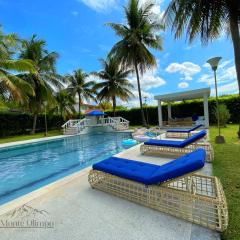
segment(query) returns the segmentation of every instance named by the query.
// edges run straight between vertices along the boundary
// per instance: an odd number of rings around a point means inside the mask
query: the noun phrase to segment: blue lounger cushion
[[[169,132],[173,132],[176,133],[174,132],[186,133],[190,133],[190,132],[195,130],[203,126],[204,125],[201,124],[197,125],[194,127],[190,129],[170,129],[166,131]]]
[[[207,134],[206,130],[203,130],[199,132],[186,139],[182,141],[166,140],[150,139],[147,141],[143,143],[146,145],[163,146],[169,147],[182,148],[186,147],[188,145],[193,143],[198,140],[202,138]]]
[[[93,169],[114,175],[123,178],[131,180],[142,183],[148,185],[156,184],[179,177],[198,170],[204,166],[205,162],[206,153],[204,149],[198,149],[193,152],[189,153],[174,160],[161,166],[137,161],[120,158],[115,157],[111,157],[107,159],[93,165]]]

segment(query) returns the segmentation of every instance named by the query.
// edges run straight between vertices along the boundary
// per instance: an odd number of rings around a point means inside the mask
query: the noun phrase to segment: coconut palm
[[[68,85],[67,89],[75,98],[76,94],[78,96],[79,118],[81,115],[81,105],[84,101],[84,100],[88,101],[90,99],[95,100],[94,93],[95,95],[95,88],[94,90],[95,82],[93,81],[87,81],[89,75],[80,69],[78,69],[73,72],[73,74],[66,75],[66,79],[69,83],[69,87]]]
[[[116,56],[121,62],[124,67],[134,68],[136,73],[138,90],[142,121],[143,125],[146,126],[146,122],[143,109],[141,90],[140,83],[139,74],[139,70],[142,75],[148,68],[156,66],[156,60],[152,53],[149,51],[148,47],[158,50],[162,50],[162,41],[158,33],[163,27],[155,16],[152,11],[154,4],[150,3],[140,6],[138,0],[130,0],[126,8],[125,6],[125,14],[126,24],[121,24],[109,23],[108,25],[115,31],[116,35],[122,39],[114,45],[110,53],[112,55]]]
[[[121,100],[126,101],[133,95],[130,90],[131,89],[133,88],[133,85],[129,82],[127,78],[131,71],[129,70],[124,70],[121,66],[116,58],[110,57],[106,59],[108,60],[100,59],[100,61],[102,66],[102,70],[99,72],[92,73],[103,81],[96,84],[95,88],[99,91],[97,95],[97,96],[100,101],[104,100],[108,100],[106,101],[112,100],[113,110],[114,115],[115,117],[116,103],[116,98],[120,98]]]
[[[108,100],[104,100],[99,103],[99,108],[104,111],[108,110],[112,110],[112,106],[111,102],[107,101]]]
[[[222,31],[225,29],[230,34],[232,39],[235,57],[235,64],[236,68],[239,92],[240,95],[240,33],[239,29],[240,19],[240,0],[220,0],[222,1],[214,0],[172,0],[169,5],[165,13],[165,20],[167,25],[171,26],[175,34],[175,38],[179,38],[183,34],[185,29],[189,42],[192,42],[195,38],[200,37],[202,43],[205,44],[221,36]],[[239,127],[239,139],[240,137],[240,125]]]
[[[66,119],[66,117],[73,113],[75,113],[75,109],[74,106],[75,102],[75,98],[71,95],[69,93],[66,89],[64,89],[60,91],[56,94],[57,108],[59,114],[64,118],[62,119]]]
[[[30,40],[24,40],[22,43],[22,48],[20,54],[20,59],[30,59],[34,64],[36,69],[36,73],[27,73],[19,75],[19,76],[30,84],[34,90],[36,96],[29,96],[28,106],[30,111],[34,116],[33,123],[32,133],[35,133],[36,127],[37,117],[40,111],[42,110],[44,102],[48,102],[48,105],[50,105],[55,101],[54,94],[53,94],[56,89],[60,89],[63,85],[64,81],[56,72],[55,66],[58,55],[56,52],[48,52],[46,49],[46,41],[39,39],[34,34]]]
[[[10,97],[11,99],[23,101],[27,94],[34,95],[34,92],[30,85],[26,82],[12,73],[12,71],[19,72],[34,72],[35,70],[33,64],[30,60],[26,59],[16,60],[11,58],[17,49],[19,41],[15,34],[11,34],[5,35],[0,28],[0,94],[6,98]]]

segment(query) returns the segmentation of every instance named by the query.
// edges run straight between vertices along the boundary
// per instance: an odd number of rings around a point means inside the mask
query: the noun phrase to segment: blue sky
[[[25,0],[0,0],[0,5],[1,11],[0,22],[3,26],[5,32],[14,32],[25,38],[30,38],[32,34],[36,34],[41,38],[47,40],[47,46],[49,50],[58,52],[60,55],[57,66],[58,70],[61,74],[69,73],[77,68],[81,68],[87,72],[100,70],[98,58],[104,58],[114,43],[118,40],[111,29],[104,25],[106,22],[115,22],[120,23],[124,22],[123,7],[127,0],[43,0],[39,1]],[[235,71],[233,57],[233,50],[231,40],[223,34],[220,38],[207,46],[202,47],[199,41],[195,41],[192,45],[188,45],[184,36],[178,40],[174,40],[172,33],[168,30],[161,34],[163,38],[163,51],[159,52],[153,51],[158,63],[158,68],[148,71],[141,79],[142,84],[143,96],[147,96],[149,104],[156,103],[152,100],[154,95],[199,88],[209,86],[213,89],[213,82],[212,73],[205,61],[211,57],[218,56],[223,56],[218,72],[219,79],[219,90],[220,94],[228,94],[237,92],[236,72]],[[158,14],[162,14],[170,0],[156,0],[156,6],[153,11]],[[134,106],[138,104],[137,97],[128,102],[128,106]],[[130,80],[135,86],[134,94],[136,94],[136,80],[134,76],[130,76]]]

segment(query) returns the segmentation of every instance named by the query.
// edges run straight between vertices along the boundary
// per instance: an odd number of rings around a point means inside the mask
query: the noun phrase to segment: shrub
[[[220,125],[225,127],[230,118],[230,114],[228,109],[226,105],[227,104],[219,104],[219,119]],[[215,116],[217,122],[218,114],[217,109],[215,106]]]
[[[32,128],[33,118],[34,117],[30,114],[25,113],[5,112],[1,113],[0,111],[0,137],[7,136],[15,135],[19,135],[29,133]],[[57,115],[48,115],[47,118],[48,129],[50,130],[55,129],[59,129],[63,123],[64,122],[61,116]],[[37,131],[44,131],[45,129],[45,122],[44,115],[39,115],[37,121]]]

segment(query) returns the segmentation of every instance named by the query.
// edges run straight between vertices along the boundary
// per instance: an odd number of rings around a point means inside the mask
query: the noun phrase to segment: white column
[[[168,103],[168,119],[171,119],[172,118],[171,109],[171,103]]]
[[[204,94],[203,98],[204,110],[205,123],[205,127],[208,128],[209,126],[209,116],[208,101],[208,94]]]
[[[162,113],[162,107],[161,102],[162,101],[158,100],[158,113],[159,127],[161,128],[163,126]]]

